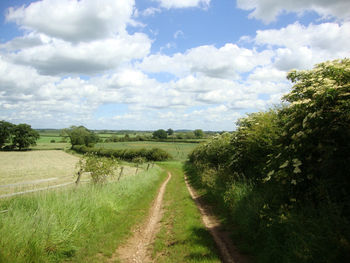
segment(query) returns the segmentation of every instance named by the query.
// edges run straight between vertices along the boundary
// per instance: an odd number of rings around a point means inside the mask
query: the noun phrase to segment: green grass
[[[161,229],[157,236],[154,244],[153,257],[156,262],[221,262],[214,242],[211,236],[202,223],[200,214],[187,189],[184,180],[184,175],[182,169],[182,164],[179,162],[165,162],[160,165],[172,173],[172,178],[168,183],[166,192],[164,198],[164,211]]]
[[[119,182],[107,184],[103,186],[83,185],[78,188],[68,188],[55,191],[42,192],[4,200],[0,200],[0,211],[9,210],[4,213],[0,213],[0,262],[60,262],[64,261],[77,262],[105,262],[112,254],[121,242],[130,235],[131,228],[145,217],[161,183],[165,177],[165,173],[155,167],[146,172],[139,173],[138,175],[127,177]]]
[[[199,143],[182,143],[164,142],[144,141],[138,142],[127,142],[105,143],[99,143],[95,146],[110,149],[137,149],[144,148],[148,149],[153,148],[158,148],[162,149],[166,151],[177,161],[182,161],[186,160],[188,155]]]

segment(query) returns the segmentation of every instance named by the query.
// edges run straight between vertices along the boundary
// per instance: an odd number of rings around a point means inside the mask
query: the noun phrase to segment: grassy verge
[[[165,209],[162,221],[162,226],[155,240],[153,256],[156,262],[221,262],[218,255],[213,239],[209,233],[202,224],[199,211],[190,196],[186,187],[181,162],[167,162],[162,164],[162,167],[171,172],[173,177],[168,183],[166,192],[164,198],[164,205]]]
[[[201,182],[201,175],[188,163],[185,170],[193,187],[199,189],[207,203],[214,205],[216,213],[221,217],[226,229],[232,233],[232,237],[240,250],[253,256],[254,262],[265,263],[277,263],[286,262],[311,263],[350,262],[349,223],[346,218],[341,216],[337,207],[325,201],[317,206],[311,205],[295,205],[288,208],[288,213],[284,212],[283,207],[274,207],[268,204],[272,198],[276,198],[276,189],[269,187],[257,187],[247,181],[235,182],[225,188],[218,189],[210,188]]]
[[[0,211],[9,210],[0,214],[0,262],[59,262],[63,261],[74,262],[102,262],[110,257],[122,240],[127,238],[133,225],[141,220],[147,213],[161,183],[165,177],[165,173],[158,168],[153,168],[148,171],[124,179],[117,183],[110,183],[103,186],[83,185],[76,189],[72,188],[28,195],[0,201]]]

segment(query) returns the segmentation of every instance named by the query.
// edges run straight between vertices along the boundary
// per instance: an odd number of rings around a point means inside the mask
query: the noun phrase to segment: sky
[[[234,131],[236,121],[252,112],[263,111],[280,104],[282,96],[291,90],[292,84],[285,77],[291,69],[306,70],[323,61],[350,57],[350,0],[344,0],[116,0],[0,0],[0,119],[13,123],[28,123],[34,128],[64,128],[73,125],[83,125],[89,129],[134,130],[179,129],[198,129],[218,131]]]

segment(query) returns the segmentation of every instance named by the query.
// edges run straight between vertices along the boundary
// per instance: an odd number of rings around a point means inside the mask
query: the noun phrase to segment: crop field
[[[46,151],[9,152],[0,152],[0,195],[42,188],[71,182],[75,182],[76,165],[79,160],[79,158],[61,151],[55,150]],[[121,164],[123,167],[123,176],[135,174],[136,168],[126,164]],[[89,176],[83,173],[82,180],[90,180]],[[139,170],[145,169],[141,166]]]
[[[100,143],[95,146],[100,147],[108,149],[137,149],[144,148],[148,149],[153,148],[159,148],[164,150],[171,154],[174,159],[178,161],[182,161],[186,160],[188,155],[193,149],[199,145],[198,143],[191,143],[165,142],[143,141],[138,142],[126,142],[104,143]]]

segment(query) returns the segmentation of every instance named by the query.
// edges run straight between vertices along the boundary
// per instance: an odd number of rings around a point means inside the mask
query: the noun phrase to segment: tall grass
[[[154,168],[134,176],[127,177],[119,182],[106,184],[101,186],[85,185],[75,188],[33,194],[0,201],[0,210],[8,210],[8,212],[0,213],[0,262],[58,262],[63,261],[86,262],[102,262],[112,254],[117,246],[130,232],[131,227],[146,214],[161,182],[166,175],[158,168]]]

